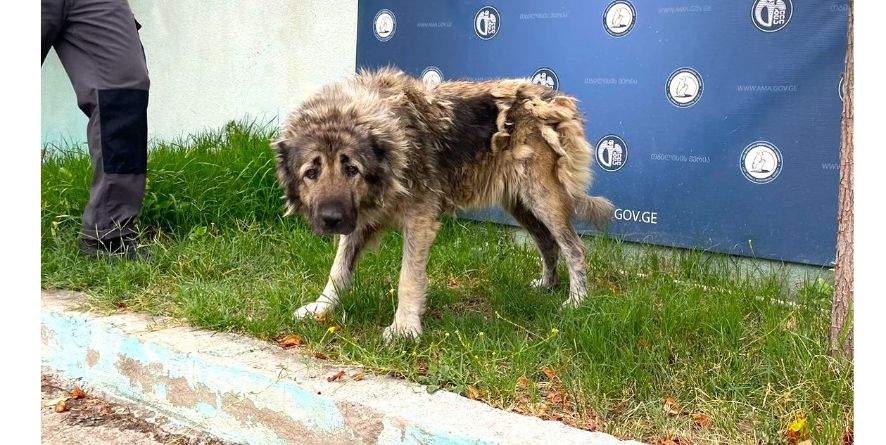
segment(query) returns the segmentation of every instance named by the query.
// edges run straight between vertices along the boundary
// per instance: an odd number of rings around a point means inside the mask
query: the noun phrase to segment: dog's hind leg
[[[557,274],[557,265],[560,252],[560,248],[550,230],[521,202],[506,202],[502,204],[514,218],[532,237],[539,251],[542,261],[542,272],[540,278],[532,280],[531,285],[534,287],[547,289],[555,287],[559,282]]]
[[[347,291],[350,287],[357,260],[364,249],[371,242],[377,231],[375,228],[359,228],[349,235],[340,235],[337,251],[327,283],[322,293],[315,302],[309,303],[296,310],[293,315],[297,320],[309,316],[320,317],[332,311],[338,305],[340,294]]]
[[[524,198],[532,212],[548,229],[560,247],[569,270],[570,287],[569,298],[563,303],[563,307],[577,307],[587,295],[587,267],[585,261],[585,250],[584,245],[571,223],[572,205],[567,192],[556,179],[548,177],[532,185],[524,194]]]
[[[422,332],[421,323],[421,317],[425,309],[425,305],[428,282],[427,265],[430,250],[440,226],[435,215],[406,218],[403,227],[403,255],[399,280],[398,297],[398,304],[393,323],[383,331],[384,338],[389,341],[396,337],[418,338]]]

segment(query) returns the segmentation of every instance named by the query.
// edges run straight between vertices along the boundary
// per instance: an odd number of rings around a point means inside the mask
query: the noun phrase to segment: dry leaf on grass
[[[553,369],[549,367],[543,367],[542,371],[549,379],[553,381],[553,380],[557,379],[557,376]]]
[[[843,438],[843,445],[854,445],[854,432],[853,430],[849,430],[844,433]]]
[[[468,385],[466,389],[467,397],[473,400],[479,400],[480,398],[480,394],[478,390],[472,386]]]
[[[691,417],[695,425],[702,428],[709,428],[712,424],[712,419],[704,414],[698,413],[692,413]]]
[[[360,372],[354,375],[350,378],[354,381],[360,381],[364,379],[365,375],[365,373],[364,372]]]
[[[669,396],[666,400],[663,406],[663,410],[670,415],[675,416],[685,413],[679,408],[675,399]]]
[[[302,345],[304,340],[298,335],[291,334],[284,337],[278,341],[278,345],[284,348],[290,348],[296,346]]]
[[[55,412],[60,413],[68,410],[68,407],[65,400],[58,402],[55,406]]]
[[[86,397],[86,393],[79,387],[75,387],[71,392],[71,398],[75,399],[81,399]]]
[[[520,376],[517,381],[517,387],[522,388],[526,388],[529,386],[530,382],[528,378],[524,376]]]
[[[345,371],[340,371],[335,374],[327,378],[327,382],[331,382],[339,380],[346,375]]]

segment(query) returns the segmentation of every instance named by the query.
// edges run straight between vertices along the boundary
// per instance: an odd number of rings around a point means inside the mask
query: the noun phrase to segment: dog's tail
[[[602,230],[609,224],[614,214],[615,207],[610,201],[602,197],[584,195],[573,199],[574,214],[583,221],[592,223],[597,229]]]

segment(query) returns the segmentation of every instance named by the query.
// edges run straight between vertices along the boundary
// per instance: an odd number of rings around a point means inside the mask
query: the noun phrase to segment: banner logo
[[[500,28],[500,14],[493,6],[485,6],[479,10],[475,16],[474,25],[474,30],[478,37],[484,40],[488,40],[494,38],[497,34]]]
[[[666,86],[666,91],[668,98],[675,106],[683,108],[693,106],[700,98],[703,91],[703,82],[700,74],[692,68],[685,67],[676,70],[668,78]]]
[[[755,26],[762,31],[767,32],[775,32],[779,31],[785,27],[791,19],[793,9],[791,0],[754,0],[752,8],[752,20]]]
[[[380,41],[384,42],[390,40],[393,36],[396,30],[396,19],[393,13],[387,9],[381,9],[375,16],[373,23],[373,29],[375,37]]]
[[[595,150],[596,154],[595,158],[599,166],[606,171],[613,172],[620,170],[626,164],[628,152],[627,146],[623,139],[616,135],[605,135],[597,144]]]
[[[439,85],[444,79],[442,72],[440,69],[434,66],[429,66],[422,71],[420,78],[426,86],[432,86]]]
[[[782,165],[782,157],[778,148],[774,145],[765,141],[757,141],[747,146],[743,151],[741,156],[740,165],[743,174],[749,181],[760,184],[768,183],[774,180],[778,176],[781,171]]]
[[[555,72],[549,68],[539,68],[531,77],[531,82],[535,84],[540,85],[546,86],[554,90],[559,90],[559,81],[557,76]]]
[[[636,12],[633,6],[630,2],[623,0],[616,0],[607,7],[603,15],[603,23],[604,27],[609,34],[615,37],[621,37],[627,35],[632,29],[636,21]]]

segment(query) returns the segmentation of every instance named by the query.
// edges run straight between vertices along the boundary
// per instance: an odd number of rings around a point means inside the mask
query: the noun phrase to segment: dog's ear
[[[366,179],[371,186],[380,188],[379,196],[402,194],[408,194],[407,190],[403,183],[403,173],[407,166],[405,151],[391,139],[380,134],[371,133],[369,137],[372,167],[367,173]]]
[[[285,202],[285,209],[284,217],[292,215],[301,209],[302,205],[299,195],[298,187],[299,183],[298,178],[294,175],[292,170],[295,153],[293,147],[285,139],[279,139],[272,142],[271,145],[275,152],[276,166],[276,175],[279,183],[284,192],[283,198]]]

